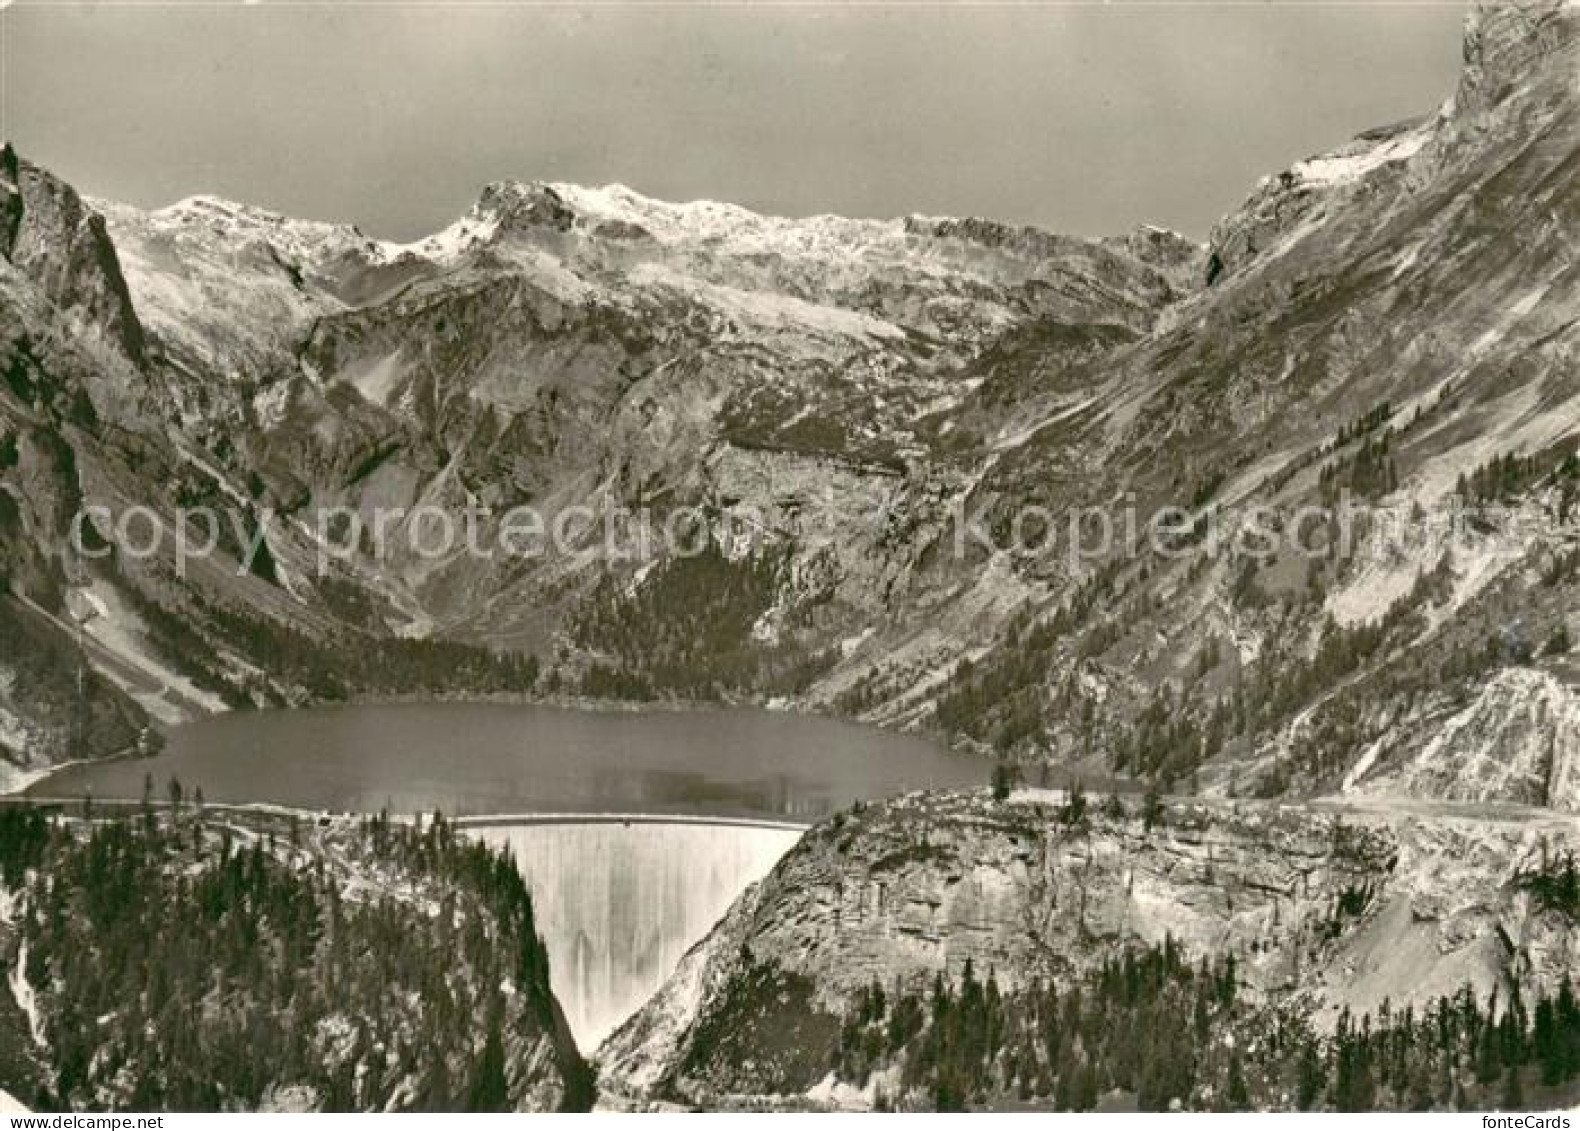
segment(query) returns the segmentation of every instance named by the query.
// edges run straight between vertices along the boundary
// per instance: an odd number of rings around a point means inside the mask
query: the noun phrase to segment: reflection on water
[[[976,787],[987,780],[984,763],[948,753],[927,740],[812,717],[745,709],[656,712],[604,712],[499,704],[366,705],[362,706],[233,714],[195,722],[170,732],[168,748],[155,759],[72,767],[34,786],[35,794],[137,797],[147,773],[160,783],[173,776],[217,802],[265,802],[334,810],[411,812],[439,808],[451,813],[631,812],[704,814],[813,821],[854,801],[924,788]]]

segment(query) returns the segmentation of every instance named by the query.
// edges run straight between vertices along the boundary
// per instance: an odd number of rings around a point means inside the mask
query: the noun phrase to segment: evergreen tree
[[[505,1072],[505,1055],[500,1029],[500,1019],[497,1012],[490,1016],[483,1050],[475,1068],[466,1108],[469,1112],[502,1112],[510,1110],[509,1090]]]

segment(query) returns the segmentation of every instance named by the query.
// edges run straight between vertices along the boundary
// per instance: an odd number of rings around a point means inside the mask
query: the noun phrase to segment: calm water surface
[[[856,800],[889,796],[917,788],[981,787],[989,776],[986,763],[950,753],[925,739],[811,717],[749,709],[630,713],[519,705],[421,704],[360,706],[231,714],[194,722],[171,731],[166,750],[156,758],[68,768],[38,784],[29,792],[55,796],[137,797],[151,772],[161,799],[170,776],[217,802],[268,802],[306,808],[406,812],[439,808],[457,815],[545,812],[652,812],[814,820]]]

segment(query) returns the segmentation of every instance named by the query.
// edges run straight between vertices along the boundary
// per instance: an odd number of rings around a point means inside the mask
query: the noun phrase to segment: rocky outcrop
[[[977,747],[1239,794],[1311,796],[1351,785],[1353,795],[1325,806],[1175,802],[1152,828],[1136,812],[1065,821],[1057,797],[910,799],[851,814],[814,832],[734,908],[603,1054],[611,1083],[640,1097],[735,1089],[756,1057],[780,1057],[773,1086],[802,1091],[842,1008],[869,981],[991,969],[1005,985],[1071,974],[1126,945],[1172,935],[1197,955],[1235,954],[1254,992],[1330,1012],[1494,984],[1548,985],[1577,962],[1572,919],[1525,882],[1575,847],[1576,766],[1575,665],[1560,652],[1531,655],[1580,604],[1574,544],[1562,528],[1575,477],[1562,463],[1580,435],[1580,277],[1577,273],[1575,3],[1480,3],[1469,21],[1460,89],[1435,115],[1373,131],[1269,179],[1213,231],[1210,253],[1156,228],[1094,241],[977,219],[775,218],[717,202],[662,203],[622,187],[501,182],[456,224],[407,246],[204,196],[155,211],[98,205],[6,150],[0,171],[0,558],[0,788],[54,761],[126,749],[143,721],[103,679],[157,699],[171,685],[108,593],[180,625],[178,655],[239,694],[301,702],[317,693],[300,684],[395,635],[439,634],[539,654],[559,691],[629,643],[578,633],[591,606],[615,637],[623,599],[649,616],[639,645],[707,628],[708,592],[680,626],[639,602],[665,564],[569,552],[494,563],[356,557],[315,583],[316,534],[294,520],[305,507],[511,506],[700,508],[723,541],[734,511],[761,519],[765,568],[741,640],[742,671],[795,669],[783,686],[721,680],[700,692],[811,706],[896,726],[951,727]],[[1074,561],[1060,550],[951,545],[958,513],[1002,535],[1033,508],[1057,521],[1083,507],[1300,508],[1349,489],[1426,514],[1492,461],[1482,501],[1515,502],[1536,527],[1505,562],[1483,546],[1421,538],[1316,565],[1289,554],[1249,569],[1205,540],[1174,553]],[[212,562],[198,582],[114,563],[89,580],[61,543],[61,523],[81,501],[172,505],[193,499],[291,511],[271,534],[272,580]],[[748,1025],[725,1047],[710,1040],[746,1014],[783,1025],[773,1049]],[[87,644],[67,608],[112,629],[122,651]]]
[[[1464,66],[1453,109],[1462,115],[1488,111],[1513,96],[1528,97],[1532,86],[1544,87],[1548,96],[1568,97],[1573,93],[1575,53],[1580,46],[1580,15],[1573,0],[1480,0],[1472,6],[1466,24],[1463,48]],[[1571,89],[1566,93],[1562,88],[1566,83]]]
[[[32,279],[55,306],[73,319],[79,330],[100,336],[134,362],[143,362],[146,340],[103,217],[85,204],[73,187],[20,157],[8,144],[0,153],[0,255]]]
[[[968,962],[1009,989],[1040,978],[1060,979],[1101,962],[1126,945],[1173,939],[1195,957],[1233,956],[1251,992],[1286,1002],[1307,1001],[1318,1026],[1330,1024],[1339,1010],[1425,1002],[1469,983],[1483,999],[1495,987],[1552,990],[1580,957],[1580,932],[1567,913],[1540,905],[1525,880],[1580,846],[1572,821],[1504,822],[1277,805],[1172,804],[1150,829],[1135,813],[1068,823],[1059,797],[1030,790],[997,805],[982,797],[908,798],[844,815],[813,830],[758,887],[746,894],[647,1007],[605,1043],[599,1057],[607,1087],[637,1097],[691,1097],[730,1090],[731,1075],[722,1067],[699,1072],[695,1043],[715,1019],[739,1007],[744,967],[775,969],[788,986],[805,986],[798,1009],[837,1018],[871,982],[925,987],[939,973],[958,978]],[[786,1079],[793,1092],[815,1082]]]
[[[11,597],[0,595],[0,794],[18,791],[65,761],[134,753],[146,739],[147,715],[89,665],[72,636],[48,617]]]
[[[1549,672],[1514,667],[1498,673],[1481,688],[1470,705],[1440,721],[1425,744],[1407,757],[1397,759],[1365,791],[1374,795],[1438,798],[1455,801],[1515,803],[1580,814],[1580,694]]]

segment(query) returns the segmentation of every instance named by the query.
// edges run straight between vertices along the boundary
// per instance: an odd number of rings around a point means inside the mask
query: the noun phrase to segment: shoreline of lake
[[[507,698],[442,700],[396,697],[379,701],[217,714],[167,729],[165,749],[151,756],[62,766],[22,792],[40,795],[140,796],[145,774],[160,782],[174,776],[215,803],[262,802],[309,810],[419,812],[439,808],[462,817],[514,812],[648,812],[814,822],[852,803],[927,788],[977,788],[986,784],[991,763],[919,736],[792,710],[709,703],[575,706]]]

